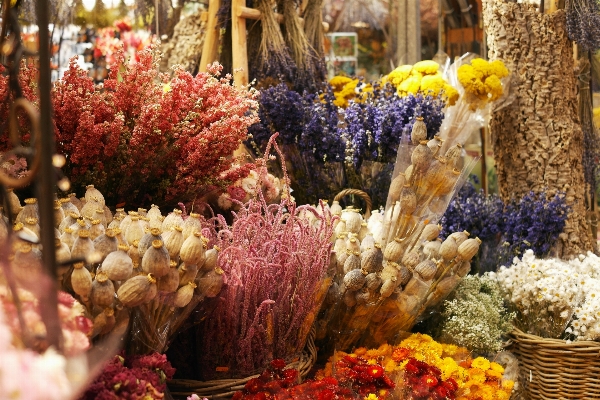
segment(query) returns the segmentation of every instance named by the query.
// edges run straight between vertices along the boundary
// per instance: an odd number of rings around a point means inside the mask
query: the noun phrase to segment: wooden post
[[[206,35],[201,57],[199,68],[199,72],[207,72],[207,66],[217,60],[219,41],[219,30],[217,26],[217,13],[220,7],[220,0],[210,0],[209,3],[207,27]]]
[[[246,0],[232,0],[232,63],[234,82],[238,86],[247,85],[249,79],[247,49],[246,20],[242,15],[242,11],[246,8]]]

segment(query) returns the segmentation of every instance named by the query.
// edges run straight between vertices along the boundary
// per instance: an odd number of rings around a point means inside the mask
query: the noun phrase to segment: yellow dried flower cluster
[[[354,79],[344,76],[334,76],[329,82],[330,86],[332,86],[335,97],[334,104],[339,107],[346,108],[350,100],[359,101],[364,101],[367,97],[369,93],[373,92],[373,88],[371,84],[367,84],[361,83],[359,79]]]
[[[439,66],[436,62],[429,60],[425,60],[412,65],[403,65],[397,68],[388,75],[382,78],[383,85],[388,82],[394,86],[400,96],[404,96],[420,92],[426,95],[429,94],[436,96],[441,93],[446,99],[448,105],[454,105],[458,99],[459,95],[458,91],[444,80],[439,70]]]
[[[472,59],[471,64],[465,64],[460,66],[457,71],[458,79],[465,90],[465,99],[469,104],[472,111],[483,107],[490,101],[494,101],[500,98],[503,93],[503,89],[501,79],[509,75],[508,70],[502,61],[498,60],[489,62],[480,58]]]

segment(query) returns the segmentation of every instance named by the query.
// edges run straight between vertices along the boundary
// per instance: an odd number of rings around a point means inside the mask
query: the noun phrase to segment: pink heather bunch
[[[224,189],[248,172],[248,167],[231,168],[237,160],[231,155],[247,136],[247,128],[258,121],[256,91],[233,86],[230,76],[220,77],[222,67],[215,63],[207,72],[193,76],[182,69],[174,69],[172,78],[158,72],[160,55],[155,45],[138,53],[138,63],[127,63],[123,49],[115,52],[108,79],[98,88],[73,59],[63,78],[56,83],[52,91],[57,149],[68,160],[64,170],[77,192],[83,193],[87,184],[94,184],[104,195],[109,205],[124,203],[142,206],[152,203],[171,207],[180,202],[186,203],[215,188]],[[32,70],[27,69],[22,79],[28,96],[36,99],[37,95],[31,88]],[[0,95],[6,92],[8,83],[5,78],[0,77]],[[7,143],[0,140],[0,151],[7,147]],[[8,112],[0,108],[0,117]]]
[[[302,349],[322,299],[323,285],[329,263],[333,230],[332,217],[324,207],[321,214],[315,208],[308,206],[297,207],[290,199],[287,175],[284,170],[282,197],[281,203],[268,205],[261,190],[257,191],[257,197],[242,205],[234,215],[234,221],[229,227],[221,216],[214,232],[203,232],[221,249],[217,266],[224,270],[228,279],[218,298],[214,311],[205,320],[200,332],[199,364],[203,374],[202,379],[213,379],[216,366],[227,366],[244,377],[262,368],[273,358],[288,359],[298,354]],[[264,160],[259,160],[258,179],[257,187],[261,186],[267,175],[265,164],[269,156],[269,145]],[[317,221],[314,225],[302,214],[311,212]]]

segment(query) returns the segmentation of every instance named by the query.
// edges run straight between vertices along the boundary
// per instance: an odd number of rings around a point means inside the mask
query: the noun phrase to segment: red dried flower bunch
[[[442,380],[441,371],[437,368],[414,358],[409,358],[408,362],[405,367],[405,383],[409,391],[407,399],[410,400],[455,400],[458,388],[458,384],[454,379],[450,378],[446,380]]]
[[[395,383],[386,373],[384,368],[379,364],[374,364],[370,363],[365,359],[359,356],[347,355],[335,363],[335,377],[339,380],[340,384],[350,386],[358,393],[362,396],[367,396],[370,394],[376,394],[378,399],[385,400],[395,387]]]
[[[155,353],[151,355],[127,357],[115,356],[105,367],[101,374],[88,388],[80,399],[85,400],[143,399],[163,399],[167,379],[171,379],[175,372],[164,354]]]
[[[254,378],[248,381],[243,390],[235,393],[232,400],[327,400],[349,400],[359,398],[350,389],[339,386],[338,381],[334,378],[330,377],[317,381],[308,381],[302,384],[298,384],[299,378],[297,369],[285,369],[285,361],[281,359],[277,359],[272,361],[270,365],[258,378]]]
[[[258,121],[256,95],[253,90],[232,86],[231,76],[219,77],[222,67],[215,63],[204,73],[193,76],[182,69],[174,69],[172,77],[158,72],[160,54],[154,46],[139,52],[139,62],[131,64],[127,61],[122,50],[117,53],[110,67],[110,74],[103,87],[97,87],[73,59],[63,78],[55,84],[52,93],[57,150],[68,159],[64,170],[76,189],[82,193],[86,184],[94,184],[104,195],[108,204],[128,203],[140,206],[151,203],[172,206],[180,201],[187,202],[216,187],[225,188],[248,171],[247,167],[239,173],[231,166],[241,164],[232,155],[242,141],[246,139],[248,127]],[[0,96],[6,91],[7,80],[0,80]],[[21,77],[26,88],[31,73]],[[25,95],[36,98],[35,90]],[[6,147],[5,143],[0,142],[0,147]]]

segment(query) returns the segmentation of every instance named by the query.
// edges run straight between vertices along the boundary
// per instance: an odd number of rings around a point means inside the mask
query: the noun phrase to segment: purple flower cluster
[[[453,232],[467,230],[473,237],[477,236],[483,241],[482,248],[479,258],[476,262],[478,271],[495,270],[500,262],[509,261],[512,257],[520,255],[527,249],[532,249],[538,257],[547,255],[563,230],[569,210],[563,195],[557,195],[549,199],[543,194],[536,194],[531,192],[518,201],[514,200],[505,205],[497,195],[486,195],[481,191],[476,191],[471,184],[467,183],[450,204],[446,212],[440,221],[443,227],[441,236],[445,237]]]
[[[566,5],[566,26],[568,35],[570,39],[578,43],[584,51],[600,49],[600,6],[597,0],[567,0]]]

